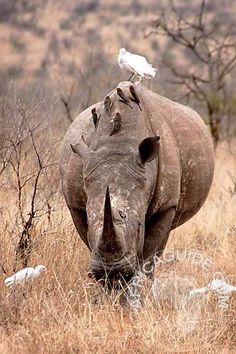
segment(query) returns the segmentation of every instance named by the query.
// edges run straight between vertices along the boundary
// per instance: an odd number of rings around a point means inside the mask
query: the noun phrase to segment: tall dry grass
[[[115,353],[165,353],[169,352],[206,353],[236,353],[236,293],[231,296],[228,309],[220,309],[215,296],[210,294],[202,298],[195,298],[201,303],[193,329],[185,330],[185,324],[194,320],[195,313],[190,311],[188,317],[184,316],[186,309],[179,302],[179,312],[170,297],[155,302],[149,288],[149,284],[144,284],[143,291],[146,306],[136,310],[120,304],[119,293],[106,294],[95,282],[87,277],[89,266],[89,253],[79,238],[72,224],[71,219],[62,199],[58,196],[57,203],[58,207],[49,221],[46,216],[33,230],[33,247],[30,265],[45,264],[48,272],[23,288],[18,287],[14,290],[5,288],[3,281],[6,275],[0,272],[0,354],[19,353]],[[235,268],[236,234],[236,187],[231,177],[236,175],[235,145],[222,144],[217,151],[215,178],[209,198],[199,213],[187,223],[172,232],[167,248],[184,248],[196,250],[213,261],[215,268],[225,273],[231,284],[236,284]],[[13,238],[9,233],[9,224],[14,221],[14,215],[10,209],[15,207],[11,202],[14,198],[14,190],[7,189],[7,202],[1,210],[0,253],[0,261],[9,275],[13,271],[17,234]],[[161,278],[163,274],[172,284],[171,277],[177,274],[177,279],[187,277],[194,279],[198,286],[202,286],[211,279],[213,270],[205,273],[199,266],[187,261],[161,265],[156,274]],[[6,191],[0,195],[6,202]]]

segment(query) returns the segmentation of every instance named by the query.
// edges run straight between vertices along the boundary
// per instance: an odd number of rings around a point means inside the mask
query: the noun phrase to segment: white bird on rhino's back
[[[27,281],[37,277],[38,276],[43,272],[46,271],[46,267],[42,265],[39,265],[34,268],[32,267],[28,267],[21,270],[9,277],[4,280],[5,285],[8,286],[12,286],[20,283],[24,283]]]
[[[148,79],[154,78],[158,70],[157,69],[152,67],[152,65],[148,63],[145,57],[135,54],[128,52],[125,48],[121,48],[119,51],[118,58],[118,63],[121,69],[122,69],[132,74],[130,78],[134,76],[135,75],[139,75],[141,79],[140,78],[140,82],[143,78]]]

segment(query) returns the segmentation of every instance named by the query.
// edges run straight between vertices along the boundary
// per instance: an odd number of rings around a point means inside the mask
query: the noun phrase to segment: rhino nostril
[[[129,282],[133,277],[134,276],[134,272],[129,272],[131,273],[122,274],[121,276],[122,280],[126,281],[124,282]]]
[[[98,281],[103,280],[105,280],[106,276],[105,272],[104,272],[100,270],[98,271],[94,270],[92,273],[94,278]]]

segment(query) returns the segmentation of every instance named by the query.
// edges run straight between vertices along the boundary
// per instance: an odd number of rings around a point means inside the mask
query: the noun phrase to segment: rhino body
[[[98,280],[105,275],[112,279],[119,277],[126,279],[131,279],[139,266],[164,250],[170,231],[190,219],[200,208],[206,199],[212,182],[214,170],[214,152],[211,137],[201,117],[189,107],[178,104],[147,89],[141,84],[133,84],[129,82],[121,82],[118,86],[122,91],[124,100],[117,93],[117,87],[105,99],[82,112],[70,126],[63,140],[60,163],[62,191],[78,232],[91,251],[91,265],[93,273]],[[112,117],[121,117],[121,121],[114,133],[115,124]],[[135,89],[136,99],[130,92]],[[97,116],[96,124],[94,120],[94,111]]]

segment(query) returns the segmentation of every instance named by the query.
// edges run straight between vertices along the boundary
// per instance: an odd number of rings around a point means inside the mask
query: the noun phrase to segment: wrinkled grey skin
[[[164,250],[170,231],[190,219],[202,206],[208,194],[212,181],[214,169],[214,153],[211,138],[201,117],[190,108],[179,104],[148,90],[141,84],[133,84],[129,82],[122,82],[118,85],[128,99],[129,105],[121,101],[115,89],[109,94],[112,104],[111,111],[100,102],[81,113],[70,126],[62,143],[61,160],[60,164],[61,172],[62,191],[72,216],[76,228],[82,239],[91,251],[91,269],[96,278],[100,280],[106,273],[110,280],[118,278],[131,279],[140,264]],[[113,126],[111,121],[117,112],[122,116],[121,130],[110,136]],[[141,108],[133,101],[129,88],[132,84],[141,102]],[[93,123],[91,111],[95,107],[100,118],[97,127]],[[145,138],[159,136],[160,140],[156,138],[144,140]]]

